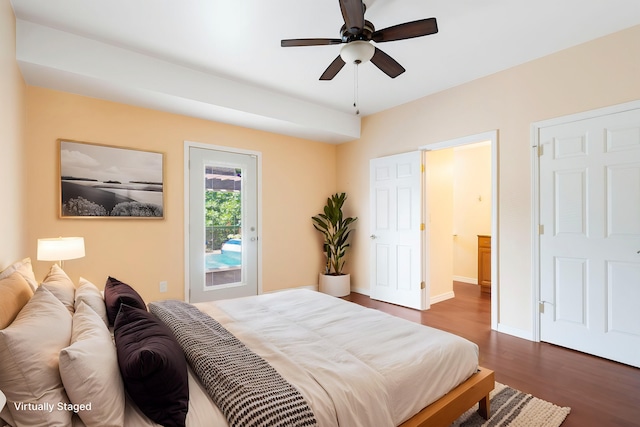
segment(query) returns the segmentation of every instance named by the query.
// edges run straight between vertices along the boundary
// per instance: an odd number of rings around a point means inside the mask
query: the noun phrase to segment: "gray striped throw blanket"
[[[231,426],[277,426],[288,427],[317,425],[314,414],[299,391],[290,384],[267,362],[248,348],[218,322],[192,305],[179,301],[169,300],[149,304],[149,310],[171,329],[184,352],[187,360],[212,399],[224,414]]]

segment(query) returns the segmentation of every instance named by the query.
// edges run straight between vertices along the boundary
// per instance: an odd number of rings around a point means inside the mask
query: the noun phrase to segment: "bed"
[[[82,277],[77,285],[55,264],[41,285],[34,280],[26,258],[0,274],[0,306],[5,314],[0,313],[0,387],[8,401],[1,418],[12,426],[26,425],[129,426],[185,425],[189,427],[239,425],[292,425],[290,421],[265,421],[267,416],[284,417],[281,405],[290,406],[301,425],[341,426],[447,426],[470,407],[479,402],[479,411],[486,419],[490,410],[488,396],[494,385],[493,371],[478,367],[478,347],[465,339],[310,290],[298,289],[230,300],[192,304],[176,301],[160,301],[146,304],[132,286],[109,277],[103,293]],[[160,365],[161,371],[141,379],[140,366],[150,362]],[[174,353],[151,360],[143,358],[165,352],[168,345]],[[37,376],[37,390],[20,388]],[[43,402],[49,402],[54,410],[34,410]],[[33,352],[33,343],[38,341],[42,351]],[[251,395],[230,394],[235,388]],[[19,407],[15,404],[33,402],[31,407]],[[133,379],[126,366],[133,366]],[[18,301],[9,310],[10,300]]]

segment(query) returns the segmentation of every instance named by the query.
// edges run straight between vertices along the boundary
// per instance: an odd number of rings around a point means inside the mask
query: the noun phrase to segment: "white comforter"
[[[469,377],[478,368],[478,346],[457,336],[398,318],[317,292],[306,290],[291,290],[252,297],[195,305],[215,318],[249,347],[268,361],[292,384],[299,388],[312,407],[321,425],[364,426],[389,426],[398,425]]]
[[[457,336],[398,318],[310,290],[289,290],[259,296],[206,303],[196,303],[197,307],[217,320],[251,349],[270,363],[285,379],[298,388],[312,408],[320,426],[393,426],[401,424],[420,410],[441,397],[476,371],[478,364],[478,346]],[[226,426],[225,418],[189,371],[190,400],[187,427]],[[128,407],[127,426],[152,426],[134,408]]]

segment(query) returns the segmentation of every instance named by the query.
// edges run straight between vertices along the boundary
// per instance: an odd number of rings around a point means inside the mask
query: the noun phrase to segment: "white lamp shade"
[[[84,237],[60,237],[58,238],[50,238],[38,239],[37,252],[37,259],[45,261],[60,261],[81,258],[85,256]]]
[[[347,63],[364,63],[370,60],[373,56],[375,52],[375,47],[369,42],[357,40],[359,41],[350,42],[343,46],[340,52],[341,58]]]

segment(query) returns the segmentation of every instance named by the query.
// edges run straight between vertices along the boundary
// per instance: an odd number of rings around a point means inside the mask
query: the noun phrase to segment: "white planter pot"
[[[344,296],[349,295],[351,291],[350,286],[350,274],[336,276],[320,274],[319,277],[319,291],[333,296],[340,297]]]

